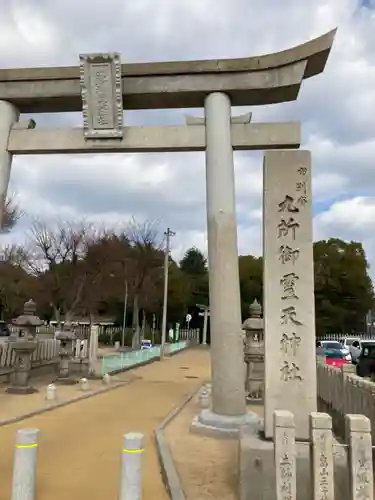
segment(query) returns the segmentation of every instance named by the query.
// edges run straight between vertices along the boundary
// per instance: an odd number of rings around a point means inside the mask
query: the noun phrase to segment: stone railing
[[[200,330],[198,329],[180,329],[179,334],[179,340],[182,341],[187,340],[192,341],[196,341],[194,342],[199,343],[199,338]]]
[[[333,419],[334,430],[337,435],[343,437],[345,436],[345,414],[359,414],[364,415],[370,419],[372,428],[375,429],[375,383],[356,375],[354,366],[349,364],[344,365],[340,368],[326,365],[322,363],[317,363],[318,409],[329,413]],[[375,446],[375,433],[374,431],[372,440]]]
[[[48,339],[44,340],[38,340],[37,348],[32,355],[32,365],[36,365],[51,361],[58,360],[60,345],[60,341],[53,339]],[[0,369],[6,370],[12,369],[15,361],[15,352],[11,346],[11,342],[0,342]],[[75,358],[83,358],[87,357],[87,341],[84,341],[83,348],[80,348],[80,343],[79,339],[74,347],[74,352],[73,354]]]
[[[297,490],[297,466],[298,456],[295,435],[295,424],[293,414],[288,411],[277,410],[274,414],[274,449],[276,485],[275,500],[292,500],[310,498],[315,500],[335,498],[335,491],[339,485],[335,481],[334,440],[332,432],[332,419],[327,413],[310,413],[310,433],[311,483],[312,491],[308,493],[305,483],[302,491]],[[371,434],[371,424],[369,419],[362,415],[346,415],[345,419],[348,453],[348,467],[347,474],[350,486],[344,497],[351,500],[368,499],[373,499],[373,468]]]

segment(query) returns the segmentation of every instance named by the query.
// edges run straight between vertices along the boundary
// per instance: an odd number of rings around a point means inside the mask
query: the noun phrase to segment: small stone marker
[[[49,384],[46,389],[46,400],[49,401],[55,401],[57,398],[57,389],[56,385],[52,383],[53,384]]]
[[[346,424],[347,442],[349,446],[349,456],[350,492],[350,498],[353,500],[374,500],[373,481],[372,447],[371,428],[371,424],[369,419],[363,415],[346,415]]]
[[[108,386],[111,385],[111,377],[107,372],[105,375],[104,373],[103,379],[103,383]]]
[[[89,388],[89,383],[87,378],[81,378],[79,383],[81,391],[88,391],[90,387]]]
[[[294,416],[290,411],[276,410],[274,413],[274,447],[276,474],[276,500],[296,500],[296,453]]]
[[[312,412],[310,415],[310,430],[311,452],[312,476],[313,498],[323,498],[326,500],[334,500],[334,474],[333,451],[332,424],[332,418],[328,414]]]

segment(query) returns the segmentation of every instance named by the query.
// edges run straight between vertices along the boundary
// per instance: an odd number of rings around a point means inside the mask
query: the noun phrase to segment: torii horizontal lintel
[[[244,58],[191,61],[172,61],[168,62],[125,64],[120,66],[119,76],[121,80],[123,108],[132,110],[143,109],[196,108],[203,107],[205,98],[212,92],[225,92],[231,100],[232,106],[255,106],[296,100],[303,80],[319,74],[324,70],[333,42],[336,30],[332,30],[324,35],[308,42],[286,50],[260,56]],[[21,113],[82,112],[82,105],[80,81],[80,66],[68,67],[34,68],[0,69],[0,100],[8,101],[15,105]]]
[[[183,125],[185,126],[168,126],[124,127],[123,139],[111,139],[85,140],[82,128],[62,129],[11,129],[8,145],[8,151],[13,154],[23,155],[38,154],[57,154],[94,153],[98,152],[113,153],[156,152],[175,152],[204,151],[206,147],[205,138],[205,127]],[[235,150],[299,149],[301,140],[300,122],[286,122],[284,123],[268,123],[232,124],[232,145]]]

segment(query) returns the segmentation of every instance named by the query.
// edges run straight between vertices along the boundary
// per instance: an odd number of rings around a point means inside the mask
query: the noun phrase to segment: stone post
[[[123,444],[121,470],[120,491],[119,500],[141,500],[142,496],[142,466],[144,451],[144,436],[140,433],[128,433],[123,436]]]
[[[96,370],[96,366],[98,358],[98,344],[99,326],[93,325],[90,330],[90,334],[89,355],[89,377],[96,377],[97,375]]]
[[[296,439],[301,440],[309,440],[309,413],[317,411],[314,291],[312,223],[311,165],[310,151],[283,151],[269,151],[265,153],[263,170],[264,178],[263,247],[264,271],[264,303],[265,317],[265,432],[266,438],[273,438],[273,412],[281,408],[294,414],[296,426]]]
[[[235,199],[234,167],[231,134],[231,105],[229,97],[223,93],[216,92],[207,96],[205,103],[207,220],[208,232],[209,294],[211,334],[212,410],[206,409],[202,411],[197,421],[193,422],[193,428],[200,425],[226,433],[237,430],[246,422],[246,412],[244,378],[243,347],[241,335],[241,319]]]
[[[8,147],[8,141],[11,128],[17,122],[20,114],[13,104],[5,101],[0,101],[0,230],[3,226],[4,222],[4,203],[6,199],[10,177],[12,160],[12,155],[7,151]]]
[[[263,402],[264,388],[264,328],[262,314],[262,307],[255,298],[249,309],[250,317],[243,323],[242,327],[245,332],[244,347],[244,360],[246,364],[246,368],[245,389],[247,394],[246,399],[248,403],[259,403]]]
[[[203,333],[202,344],[205,345],[207,345],[207,336],[208,318],[209,310],[210,309],[206,308],[204,310],[204,316]]]
[[[11,500],[35,500],[36,496],[36,486],[37,464],[39,430],[32,428],[27,429],[20,429],[17,431],[15,448],[13,474]]]

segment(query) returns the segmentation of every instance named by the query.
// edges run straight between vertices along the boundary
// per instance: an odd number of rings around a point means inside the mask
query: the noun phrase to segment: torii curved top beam
[[[335,29],[315,39],[287,50],[256,57],[231,59],[207,60],[125,64],[121,65],[124,109],[188,108],[201,107],[207,94],[216,91],[226,92],[230,97],[233,105],[261,105],[296,100],[302,80],[321,73],[324,69],[335,37]],[[23,112],[55,112],[78,111],[82,110],[79,67],[52,67],[46,68],[0,69],[0,99],[12,102]]]

